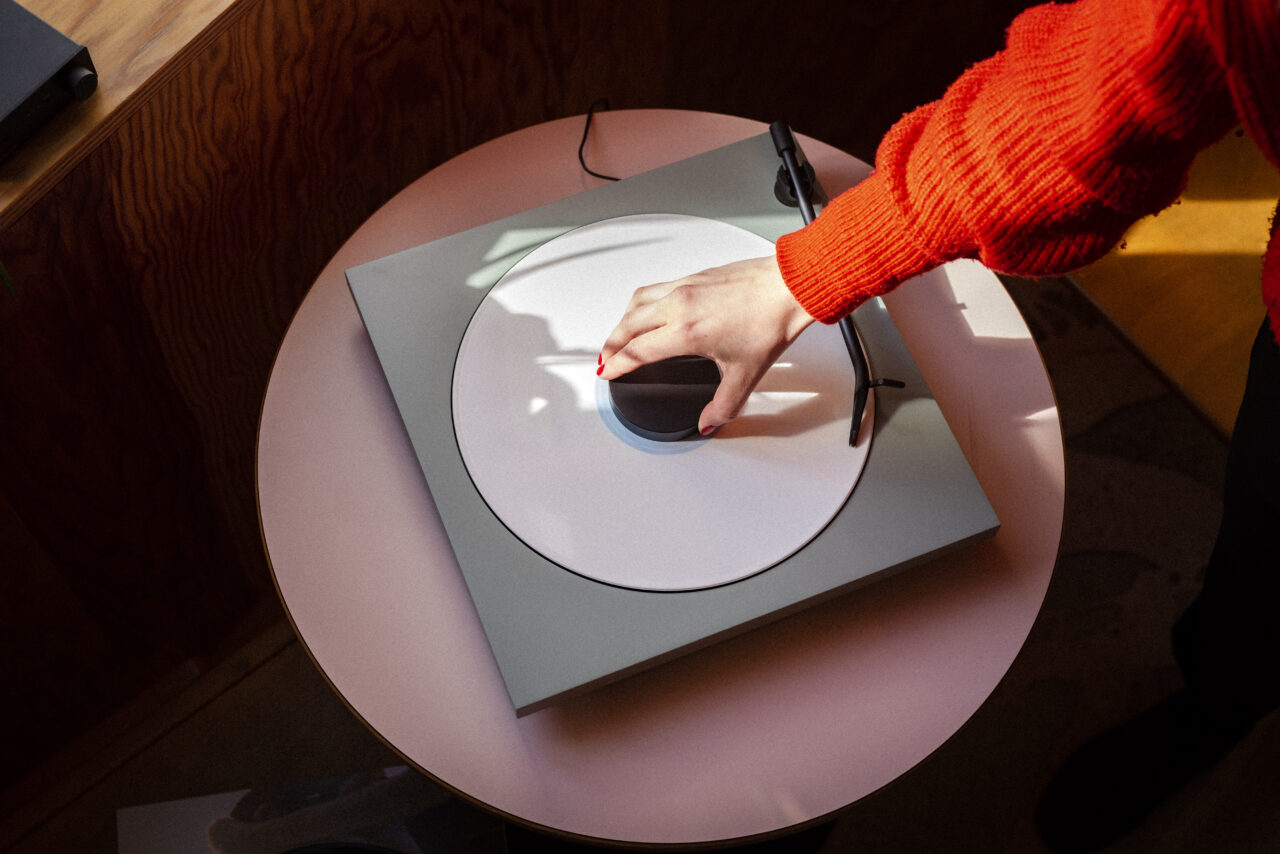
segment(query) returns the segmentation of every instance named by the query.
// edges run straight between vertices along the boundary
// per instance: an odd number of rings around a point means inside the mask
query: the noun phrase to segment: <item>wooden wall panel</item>
[[[872,163],[879,139],[902,114],[941,95],[952,80],[970,65],[1001,48],[1008,23],[1035,0],[854,0],[850,3],[827,0],[733,0],[685,0],[671,5],[667,105],[724,112],[767,121],[784,118],[796,130],[826,141]]]
[[[39,610],[45,636],[84,638],[85,656],[30,631],[0,634],[6,661],[40,662],[40,668],[7,665],[0,680],[48,675],[0,719],[6,730],[29,735],[2,763],[8,780],[166,669],[216,648],[254,603],[273,598],[257,524],[252,470],[257,415],[276,348],[309,284],[347,235],[395,192],[442,160],[495,136],[548,119],[580,113],[597,97],[609,96],[615,108],[669,106],[790,120],[794,127],[870,158],[879,136],[900,113],[936,95],[959,70],[996,47],[1020,0],[982,0],[976,5],[927,0],[843,3],[694,0],[624,3],[589,0],[359,0],[238,0],[180,64],[168,65],[101,143],[0,234],[0,260],[13,276],[15,294],[0,291],[0,532],[6,572],[39,574],[14,594],[55,600]],[[23,601],[0,601],[0,624],[31,626]],[[41,711],[53,703],[76,711],[53,722]]]
[[[103,643],[99,659],[50,661],[45,690],[27,706],[5,708],[6,723],[29,737],[12,748],[19,753],[56,736],[44,730],[54,719],[43,711],[46,704],[78,712],[85,724],[146,685],[146,679],[208,644],[247,607],[248,597],[222,516],[210,506],[208,476],[201,459],[198,424],[181,403],[138,295],[131,287],[120,238],[112,228],[110,202],[92,170],[77,170],[3,237],[1,254],[13,277],[17,296],[0,301],[0,323],[5,359],[0,366],[0,432],[0,478],[8,500],[57,573],[58,589],[71,592],[73,606],[53,611],[50,632],[77,632],[81,616]],[[19,663],[43,652],[43,635],[14,638],[5,660]],[[9,572],[47,571],[45,567],[9,566]],[[8,601],[0,607],[29,609],[29,603]],[[106,670],[114,679],[96,678]]]
[[[309,284],[346,236],[397,190],[447,157],[511,129],[584,110],[598,94],[611,94],[636,106],[660,100],[660,80],[634,74],[658,60],[650,12],[629,4],[365,0],[357,4],[296,0],[243,0],[235,19],[84,160],[0,236],[0,258],[12,276],[16,293],[0,296],[0,432],[0,490],[11,509],[7,527],[25,529],[31,548],[10,555],[42,554],[46,559],[7,570],[57,574],[45,588],[67,599],[50,629],[99,638],[100,654],[48,661],[46,686],[33,686],[29,706],[5,710],[6,729],[32,735],[3,765],[9,779],[74,734],[72,722],[42,725],[40,703],[73,704],[83,725],[103,715],[167,668],[216,648],[256,600],[273,596],[257,526],[253,461],[257,416],[275,350]],[[9,637],[4,653],[10,662],[41,653],[39,637]]]

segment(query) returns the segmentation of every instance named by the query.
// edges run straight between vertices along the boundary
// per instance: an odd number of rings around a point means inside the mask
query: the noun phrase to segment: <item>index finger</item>
[[[635,338],[662,326],[665,322],[655,305],[680,283],[668,282],[641,287],[634,292],[622,317],[606,339],[600,353],[599,360],[601,365]]]

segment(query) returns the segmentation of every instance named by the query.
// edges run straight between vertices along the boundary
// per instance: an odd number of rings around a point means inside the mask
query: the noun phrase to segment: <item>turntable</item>
[[[838,329],[811,326],[768,373],[738,418],[711,437],[660,442],[631,431],[610,405],[607,384],[595,377],[596,354],[635,288],[738,259],[770,254],[773,240],[801,225],[797,211],[780,203],[772,190],[778,157],[768,134],[761,135],[352,268],[347,279],[518,716],[811,606],[992,535],[1000,524],[884,304],[876,299],[855,312],[857,331],[875,373],[900,379],[906,387],[872,393],[854,446],[848,442],[855,376]]]

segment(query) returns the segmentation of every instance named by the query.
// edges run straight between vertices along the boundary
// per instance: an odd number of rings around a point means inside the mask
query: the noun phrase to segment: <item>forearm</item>
[[[866,181],[834,200],[812,225],[778,242],[778,264],[793,294],[814,317],[829,322],[913,276],[954,258],[976,257],[995,270],[1042,276],[1075,268],[1103,254],[1135,219],[1165,207],[1177,197],[1194,153],[1231,127],[1235,119],[1219,65],[1197,14],[1176,0],[1082,0],[1071,5],[1038,7],[1021,15],[1010,28],[1006,50],[968,70],[939,101],[907,115],[887,134],[877,153],[877,169]]]

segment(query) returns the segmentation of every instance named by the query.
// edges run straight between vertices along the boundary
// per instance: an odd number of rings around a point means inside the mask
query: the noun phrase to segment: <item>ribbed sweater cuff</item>
[[[781,273],[792,293],[809,314],[823,323],[834,323],[872,297],[883,294],[905,280],[939,264],[914,239],[914,235],[879,172],[834,199],[810,225],[777,240],[777,258]]]

